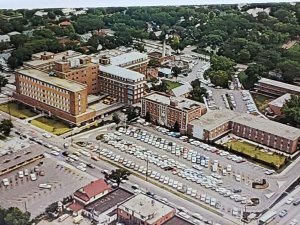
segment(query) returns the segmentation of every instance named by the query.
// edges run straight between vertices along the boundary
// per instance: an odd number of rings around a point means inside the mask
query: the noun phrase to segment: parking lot
[[[184,193],[198,200],[203,204],[223,211],[227,213],[232,213],[238,218],[245,204],[251,205],[250,198],[258,196],[260,191],[251,188],[250,183],[258,177],[254,177],[251,172],[246,173],[237,169],[237,165],[239,166],[245,163],[253,169],[257,170],[262,174],[264,170],[246,162],[237,164],[235,161],[242,160],[234,156],[229,157],[226,153],[207,151],[203,154],[198,154],[192,151],[185,156],[177,153],[184,147],[177,143],[175,147],[168,145],[166,139],[161,147],[162,140],[154,139],[159,137],[153,135],[151,141],[150,134],[146,140],[147,132],[138,134],[138,129],[133,129],[129,132],[124,130],[114,134],[109,134],[104,136],[106,143],[102,142],[98,148],[93,149],[100,157],[104,157],[119,163],[128,168],[139,173],[144,176],[161,183],[167,187]],[[213,171],[213,163],[219,160],[217,170]],[[184,143],[191,149],[197,149],[197,147],[185,142]],[[227,165],[231,165],[231,171],[227,171]],[[200,161],[197,166],[197,155]],[[145,136],[143,142],[141,136]],[[148,162],[148,172],[147,169],[147,160]],[[201,167],[201,159],[203,164]]]
[[[46,158],[37,161],[0,177],[1,182],[0,191],[0,203],[2,207],[10,207],[15,206],[30,212],[33,218],[43,212],[48,205],[56,201],[62,200],[65,197],[71,195],[74,191],[93,180],[80,171],[72,169],[70,166],[62,162],[58,163],[46,155]],[[4,185],[3,179],[8,179],[8,184]]]

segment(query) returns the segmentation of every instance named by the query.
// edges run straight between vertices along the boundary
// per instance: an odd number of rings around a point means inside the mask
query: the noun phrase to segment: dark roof
[[[193,225],[193,223],[191,223],[188,221],[176,216],[174,216],[174,217],[162,224],[165,225]]]
[[[107,182],[103,179],[99,179],[99,180],[94,181],[82,188],[78,190],[74,193],[75,196],[83,200],[84,201],[88,201],[93,197],[94,197],[99,194],[104,192],[105,191],[110,189],[110,187]]]
[[[99,199],[92,202],[84,207],[86,211],[93,211],[95,215],[96,214],[100,215],[102,213],[115,206],[116,206],[132,196],[133,196],[133,193],[121,188],[117,188]]]
[[[68,208],[75,212],[77,212],[82,209],[83,209],[84,206],[78,202],[76,200],[75,202],[69,205]]]

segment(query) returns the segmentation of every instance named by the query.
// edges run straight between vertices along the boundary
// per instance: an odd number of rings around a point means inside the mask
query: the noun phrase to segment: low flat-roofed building
[[[71,123],[80,124],[84,122],[92,120],[96,115],[95,111],[87,108],[87,85],[71,80],[55,77],[54,74],[48,74],[42,71],[34,69],[24,69],[16,71],[16,90],[13,95],[16,100],[52,115],[63,119]]]
[[[293,85],[278,81],[265,78],[261,78],[255,86],[256,91],[262,94],[264,94],[273,97],[279,97],[287,93],[298,95],[300,95],[300,87],[295,85]]]
[[[186,84],[182,84],[182,85],[171,90],[171,95],[175,96],[176,97],[188,97],[189,93],[193,90],[193,87],[188,83],[184,83]]]
[[[143,96],[144,92],[144,87],[146,83],[145,75],[141,74],[141,73],[113,65],[101,66],[101,64],[99,68],[100,72],[99,79],[100,91],[104,94],[108,94],[113,97],[117,98],[117,100],[121,102],[129,105],[134,104],[140,101]]]
[[[146,195],[142,194],[138,194],[125,202],[118,206],[118,218],[120,222],[124,222],[127,224],[133,224],[154,225],[160,225],[164,223],[174,217],[176,210],[173,208]]]
[[[192,136],[201,140],[213,140],[221,136],[230,132],[230,121],[237,116],[241,115],[231,110],[211,110],[201,117],[192,121],[188,124],[188,134],[192,135]]]
[[[98,222],[98,224],[110,223],[116,220],[117,220],[117,206],[133,196],[134,194],[124,189],[119,187],[119,188],[113,190],[105,195],[94,201],[90,203],[84,207],[82,213],[89,218],[94,220]]]
[[[205,114],[207,110],[205,105],[201,103],[185,98],[181,97],[175,97],[162,93],[154,92],[142,98],[142,106],[141,115],[145,117],[147,112],[149,111],[152,122],[157,122],[158,124],[166,126],[172,129],[177,121],[179,125],[180,131],[184,133],[187,131],[187,127],[188,123],[196,119]]]
[[[293,153],[299,148],[300,130],[296,128],[283,124],[266,119],[248,114],[243,114],[239,116],[232,119],[231,124],[232,133],[238,136],[255,142],[275,149],[289,153]]]
[[[282,96],[277,98],[270,102],[268,104],[269,109],[277,116],[281,116],[282,114],[281,110],[283,106],[286,102],[287,101],[291,99],[291,94],[288,93],[283,95]]]
[[[10,172],[33,162],[39,159],[44,158],[44,155],[42,151],[41,153],[41,146],[37,144],[34,144],[29,147],[14,153],[1,156],[0,157],[0,176],[2,175]]]

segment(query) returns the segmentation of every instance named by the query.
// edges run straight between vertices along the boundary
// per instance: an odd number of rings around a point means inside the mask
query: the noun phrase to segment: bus
[[[269,223],[276,218],[277,214],[277,212],[275,211],[270,211],[266,213],[260,217],[258,221],[258,225],[265,225]]]

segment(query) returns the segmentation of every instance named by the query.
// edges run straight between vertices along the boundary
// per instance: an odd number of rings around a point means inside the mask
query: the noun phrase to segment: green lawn
[[[232,148],[235,151],[241,152],[250,156],[255,159],[255,158],[263,161],[269,163],[281,166],[285,164],[285,156],[282,156],[276,153],[274,153],[266,152],[264,149],[260,148],[256,149],[256,146],[252,144],[246,142],[236,141],[231,141],[225,144],[225,145]]]
[[[14,102],[10,102],[12,103],[9,103],[10,109],[10,114],[14,117],[16,117],[20,119],[24,119],[35,116],[37,114],[33,112],[27,107],[19,103]],[[9,113],[9,110],[8,103],[5,103],[0,105],[0,111],[2,111],[6,113]]]
[[[39,117],[39,118],[32,120],[31,119],[31,124],[36,126],[42,129],[52,133],[56,135],[60,135],[70,131],[71,129],[68,124],[58,119],[56,119],[45,117]]]
[[[180,85],[180,83],[167,80],[164,80],[167,85],[169,90],[171,90],[178,87],[182,85],[181,83]]]
[[[253,99],[256,105],[259,110],[259,111],[264,112],[268,105],[268,104],[272,99],[269,98],[263,95],[257,94],[252,94]]]

